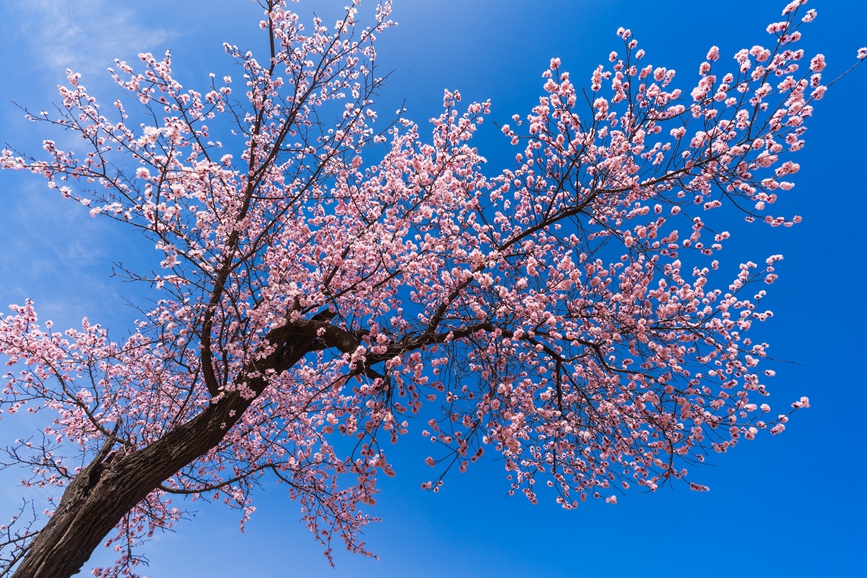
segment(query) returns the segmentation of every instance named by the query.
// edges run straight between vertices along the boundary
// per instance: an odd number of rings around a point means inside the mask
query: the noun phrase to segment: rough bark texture
[[[32,544],[26,557],[11,578],[66,578],[78,573],[100,543],[131,509],[169,477],[216,446],[253,401],[233,391],[197,416],[146,448],[117,457],[109,454],[110,444],[106,445],[88,467],[79,474],[67,488],[56,511]],[[315,328],[325,323],[302,321],[273,331],[270,337],[273,343],[283,343],[263,361],[258,369],[272,368],[279,372],[285,371],[300,360],[306,353],[322,346],[315,338]],[[268,384],[263,379],[251,379],[247,382],[258,396]],[[338,330],[346,339],[349,334]]]

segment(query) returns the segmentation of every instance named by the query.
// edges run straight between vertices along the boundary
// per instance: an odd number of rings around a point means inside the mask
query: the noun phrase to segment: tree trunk
[[[30,546],[29,551],[11,578],[67,578],[79,572],[97,546],[125,515],[165,480],[218,445],[252,402],[235,391],[205,409],[202,413],[145,448],[114,458],[106,456],[108,445],[87,468],[77,475],[67,488],[56,511]],[[272,342],[284,344],[267,358],[259,362],[257,369],[272,368],[279,372],[285,371],[314,348],[315,334],[287,326],[271,332]],[[259,396],[268,384],[259,378],[248,379],[248,386]]]
[[[144,449],[112,460],[103,461],[101,455],[75,478],[63,494],[59,507],[34,541],[26,557],[14,574],[12,578],[66,578],[78,572],[102,540],[122,518],[162,482],[218,444],[230,427],[219,428],[232,405],[232,397],[242,398],[236,395],[208,408],[203,413]]]

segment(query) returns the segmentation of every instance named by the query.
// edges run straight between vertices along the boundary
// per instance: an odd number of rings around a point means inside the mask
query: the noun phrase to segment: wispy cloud
[[[154,51],[176,34],[154,22],[146,21],[141,13],[131,7],[107,0],[12,0],[5,9],[12,13],[27,44],[26,50],[36,53],[45,66],[53,68],[70,68],[86,74],[101,71],[111,64],[115,58],[126,58],[143,51]]]
[[[84,74],[87,86],[100,94],[114,84],[104,71],[117,58],[131,60],[141,51],[159,52],[183,33],[179,27],[156,18],[153,10],[138,9],[135,4],[96,0],[3,0],[0,4],[0,54],[4,56],[0,72],[7,81],[0,89],[0,143],[8,142],[20,150],[38,151],[41,138],[53,138],[62,149],[80,149],[82,140],[70,131],[43,131],[46,127],[25,122],[22,113],[7,103],[10,99],[40,110],[56,95],[53,84],[65,81],[63,70],[68,67]],[[123,232],[100,219],[90,219],[83,208],[62,200],[33,175],[4,173],[0,182],[2,216],[0,228],[3,247],[0,264],[0,312],[5,313],[7,303],[34,297],[42,319],[52,318],[62,326],[77,325],[83,315],[99,317],[96,322],[114,324],[116,316],[130,315],[123,296],[130,287],[119,285],[118,281],[108,279],[113,261],[129,262],[140,247],[128,247]]]

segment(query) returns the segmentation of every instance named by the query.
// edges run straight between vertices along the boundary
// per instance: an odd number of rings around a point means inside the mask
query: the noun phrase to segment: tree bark
[[[114,457],[108,456],[109,442],[87,468],[77,475],[64,492],[58,508],[30,546],[29,551],[11,578],[67,578],[79,572],[103,539],[123,518],[132,509],[163,482],[184,467],[217,446],[253,401],[235,392],[230,392],[192,419],[145,448]],[[297,362],[308,352],[322,347],[316,345],[315,322],[284,326],[271,332],[271,343],[283,343],[273,353],[256,365],[257,372],[268,367],[282,373]],[[259,396],[268,384],[259,377],[248,380],[248,386]],[[312,335],[307,325],[314,327]]]

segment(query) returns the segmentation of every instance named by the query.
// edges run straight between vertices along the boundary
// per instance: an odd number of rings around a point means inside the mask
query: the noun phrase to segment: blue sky
[[[805,222],[791,229],[733,228],[732,259],[762,261],[770,254],[785,254],[767,302],[777,315],[760,329],[775,358],[796,363],[777,363],[770,390],[779,407],[806,394],[813,407],[793,415],[785,434],[739,445],[732,453],[715,457],[694,479],[712,489],[699,495],[681,486],[619,497],[617,506],[594,501],[572,512],[561,511],[550,498],[533,507],[522,498],[509,498],[502,464],[491,459],[449,479],[440,494],[424,493],[418,485],[431,476],[412,434],[389,452],[399,475],[384,481],[375,514],[384,519],[367,530],[368,546],[382,557],[380,562],[338,553],[334,571],[299,520],[298,508],[279,487],[266,487],[246,534],[238,533],[238,513],[206,506],[174,533],[156,537],[147,550],[153,576],[403,576],[407,577],[516,576],[611,578],[638,576],[867,576],[861,551],[867,532],[864,486],[867,453],[859,408],[867,406],[867,382],[861,369],[864,314],[863,297],[867,196],[865,151],[867,68],[837,83],[818,106],[806,138],[796,188],[781,201],[782,213],[803,215]],[[378,50],[383,70],[395,70],[377,108],[384,119],[405,100],[408,117],[421,121],[438,114],[443,88],[459,89],[467,100],[492,99],[493,119],[506,123],[513,113],[526,114],[541,94],[541,74],[551,57],[558,55],[578,85],[620,44],[614,33],[620,25],[631,28],[653,64],[677,69],[682,88],[690,89],[709,45],[718,44],[725,59],[741,48],[767,42],[764,26],[776,19],[786,2],[733,0],[723,3],[676,0],[395,0],[394,15],[400,26],[382,35]],[[144,3],[103,0],[3,0],[0,15],[0,141],[37,151],[41,137],[9,101],[47,109],[68,66],[83,73],[83,83],[96,94],[112,94],[105,69],[117,58],[133,61],[137,52],[172,50],[179,78],[190,88],[206,84],[208,72],[232,74],[222,41],[261,51],[264,39],[257,34],[258,7],[249,0],[153,0]],[[0,305],[34,298],[43,319],[52,318],[58,327],[75,326],[84,315],[122,335],[135,315],[125,304],[133,289],[109,277],[112,262],[151,263],[154,256],[145,243],[71,203],[60,202],[35,176],[0,172]],[[811,0],[819,19],[805,30],[805,50],[827,55],[829,76],[854,62],[856,49],[867,44],[867,4],[860,0]],[[493,129],[477,142],[493,171],[508,165],[513,152]],[[296,10],[328,15],[345,2],[301,0]],[[0,511],[15,505],[14,478],[2,477]],[[0,421],[0,441],[9,433]],[[104,563],[111,552],[97,553]]]

